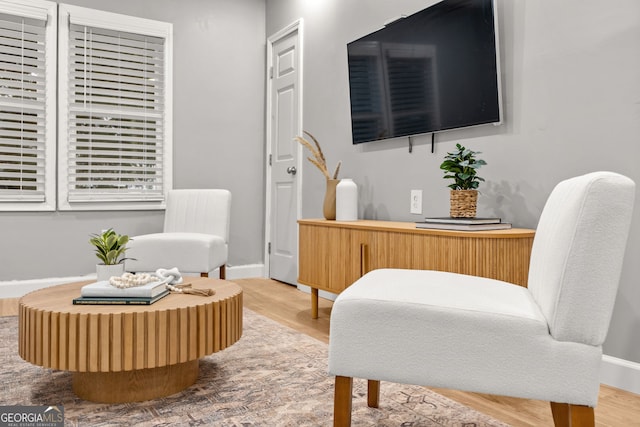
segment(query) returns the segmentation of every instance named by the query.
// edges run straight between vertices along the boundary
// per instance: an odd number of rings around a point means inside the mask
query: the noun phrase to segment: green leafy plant
[[[485,180],[477,175],[477,169],[486,164],[485,160],[477,159],[475,155],[482,154],[466,148],[460,144],[456,144],[457,151],[451,153],[447,153],[443,162],[439,167],[445,171],[444,179],[453,179],[455,182],[447,186],[453,190],[470,190],[477,189],[481,181],[484,182]]]
[[[127,235],[119,235],[111,228],[99,234],[92,234],[89,242],[96,247],[95,252],[97,257],[106,265],[113,265],[121,263],[127,258],[123,257],[129,238]]]

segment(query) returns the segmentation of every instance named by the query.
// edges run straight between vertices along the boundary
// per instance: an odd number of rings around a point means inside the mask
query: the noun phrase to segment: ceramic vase
[[[96,265],[97,281],[107,281],[113,276],[121,276],[124,272],[124,266],[123,262],[118,264],[109,265],[99,264]]]
[[[336,188],[336,220],[343,221],[354,221],[358,219],[357,198],[358,197],[357,192],[358,191],[356,183],[351,179],[341,179]]]
[[[336,220],[336,187],[340,180],[336,179],[326,179],[326,188],[323,206],[323,215],[325,219],[330,220]]]

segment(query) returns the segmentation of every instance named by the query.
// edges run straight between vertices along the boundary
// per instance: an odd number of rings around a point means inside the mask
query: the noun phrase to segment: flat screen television
[[[501,100],[495,0],[443,0],[421,11],[396,21],[373,33],[347,44],[353,144],[390,138],[437,132],[459,128],[501,122]]]

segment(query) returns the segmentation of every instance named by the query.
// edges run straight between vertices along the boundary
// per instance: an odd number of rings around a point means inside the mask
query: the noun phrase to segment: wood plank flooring
[[[245,307],[326,343],[329,341],[329,319],[332,305],[331,301],[320,298],[318,319],[311,319],[310,295],[299,291],[293,286],[267,279],[256,278],[232,280],[243,288]],[[548,402],[512,398],[442,389],[433,389],[439,393],[513,426],[553,426],[550,408]],[[627,392],[604,385],[600,389],[599,402],[595,411],[596,427],[617,427],[640,426],[640,395]],[[18,299],[0,299],[0,316],[17,315]]]

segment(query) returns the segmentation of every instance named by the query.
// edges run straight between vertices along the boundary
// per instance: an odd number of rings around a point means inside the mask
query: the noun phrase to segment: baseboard
[[[83,276],[78,276],[55,278],[20,280],[4,281],[0,281],[0,299],[13,298],[19,298],[28,293],[36,290],[65,283],[69,283],[95,279],[96,275],[94,273]]]
[[[266,277],[264,264],[249,264],[251,265],[233,266],[227,266],[226,271],[226,275],[227,279],[231,280],[236,279],[253,278],[260,277]],[[213,274],[209,276],[215,277]]]
[[[13,298],[19,298],[28,293],[43,288],[65,283],[69,283],[95,279],[95,273],[81,276],[54,278],[22,280],[0,281],[0,299]],[[264,264],[251,264],[253,265],[233,266],[227,266],[226,271],[226,276],[229,280],[245,278],[260,277],[264,277]],[[210,273],[210,277],[218,277],[218,269]]]
[[[640,363],[633,362],[607,355],[603,355],[601,370],[601,383],[633,393],[640,394]]]
[[[318,295],[322,298],[329,299],[327,300],[335,301],[337,294],[330,293],[322,290],[319,290]],[[306,285],[298,284],[297,286],[298,290],[299,290],[306,293],[311,293],[311,289],[310,287]]]

